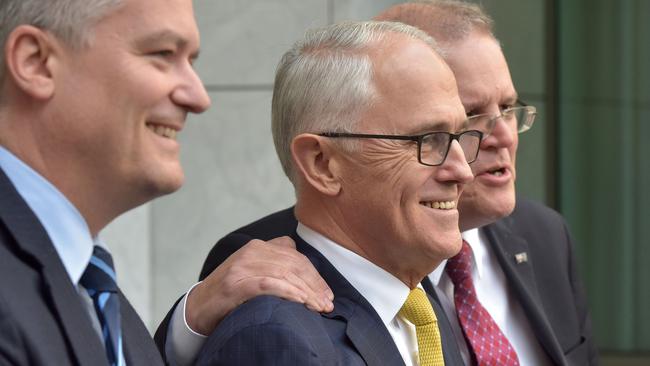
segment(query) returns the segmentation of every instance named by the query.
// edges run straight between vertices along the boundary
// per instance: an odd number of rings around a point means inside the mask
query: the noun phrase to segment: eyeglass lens
[[[443,163],[450,148],[452,136],[450,134],[442,132],[443,133],[432,133],[423,137],[420,147],[420,158],[423,163],[430,165],[438,165]],[[464,153],[467,162],[469,163],[474,161],[478,152],[481,136],[474,131],[467,131],[460,134],[458,140]]]
[[[470,118],[465,129],[475,129],[484,133],[484,137],[492,133],[499,118],[502,118],[505,123],[512,129],[520,133],[524,132],[530,129],[534,121],[535,113],[533,107],[525,106],[520,107],[515,107],[504,110],[499,116],[479,115]]]

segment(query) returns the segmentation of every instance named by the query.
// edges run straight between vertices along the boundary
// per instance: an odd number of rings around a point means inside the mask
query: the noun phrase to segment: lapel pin
[[[526,252],[523,252],[515,254],[515,259],[518,265],[526,262],[528,261],[528,257]]]

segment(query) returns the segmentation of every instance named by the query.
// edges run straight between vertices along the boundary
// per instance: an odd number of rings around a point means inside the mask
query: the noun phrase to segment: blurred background
[[[650,0],[481,0],[481,4],[495,20],[496,29],[521,99],[539,109],[535,128],[521,136],[517,161],[519,193],[544,202],[564,214],[572,231],[604,365],[650,365],[650,311],[650,278],[650,56]],[[204,115],[190,117],[180,137],[187,182],[179,192],[129,212],[110,225],[101,235],[114,252],[122,287],[153,333],[173,302],[197,280],[202,263],[213,244],[228,232],[272,212],[293,205],[293,189],[282,172],[273,147],[270,132],[270,104],[275,67],[282,53],[309,28],[344,20],[366,20],[399,0],[194,0],[195,10],[202,38],[202,55],[196,66],[212,98],[214,106]]]

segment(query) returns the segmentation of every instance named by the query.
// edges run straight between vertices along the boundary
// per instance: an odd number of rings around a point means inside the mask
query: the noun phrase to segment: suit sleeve
[[[286,324],[274,323],[267,324],[254,325],[238,330],[225,339],[217,337],[209,340],[204,347],[195,365],[200,366],[257,365],[321,365],[311,344],[307,342],[307,337],[302,337],[293,332]]]
[[[165,364],[169,365],[165,352],[168,332],[171,320],[175,310],[180,301],[184,297],[184,293],[174,304],[168,313],[162,321],[158,327],[154,335],[154,340],[159,351],[162,357]]]
[[[248,235],[233,233],[221,239],[217,243],[210,252],[203,266],[199,279],[203,280],[215,269],[230,256],[252,239]],[[168,340],[169,326],[174,312],[184,295],[183,293],[174,304],[157,329],[154,336],[155,342],[166,364],[170,364],[166,354],[166,344]]]

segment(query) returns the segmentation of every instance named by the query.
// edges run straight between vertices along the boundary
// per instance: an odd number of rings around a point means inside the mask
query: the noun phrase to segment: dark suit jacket
[[[586,298],[576,267],[571,238],[564,219],[556,212],[542,205],[518,196],[516,207],[512,215],[482,228],[492,250],[501,265],[509,285],[526,313],[538,340],[550,359],[557,365],[598,365],[598,356],[592,333]],[[270,215],[234,231],[252,238],[267,240],[294,232],[297,222],[293,214],[293,207]],[[245,243],[229,240],[232,234],[217,242],[208,256],[199,277],[203,278]],[[518,264],[513,255],[526,252],[528,261]],[[430,282],[426,281],[422,284],[432,294]],[[165,329],[166,321],[160,328]]]
[[[404,365],[402,358],[388,331],[373,308],[335,268],[317,251],[294,233],[292,237],[296,242],[298,250],[309,258],[335,294],[334,311],[327,314],[320,314],[309,310],[303,305],[271,296],[258,297],[241,305],[222,321],[203,347],[197,365],[373,365],[381,366]],[[462,361],[450,327],[441,308],[432,300],[433,308],[439,315],[444,357],[447,365],[460,365]],[[248,242],[252,238],[244,234],[232,234],[221,240],[238,247]]]
[[[564,219],[555,211],[538,203],[519,197],[514,211],[510,216],[482,228],[492,250],[501,265],[509,285],[525,311],[537,338],[549,357],[555,364],[582,365],[598,365],[598,355],[592,333],[591,324],[584,291],[576,266],[572,241]],[[517,253],[527,253],[527,261],[518,264],[515,258]]]
[[[0,168],[0,365],[108,365],[102,342],[93,327],[85,306],[67,273],[44,228]],[[161,365],[162,361],[144,325],[124,296],[120,292],[124,351],[127,365]]]

